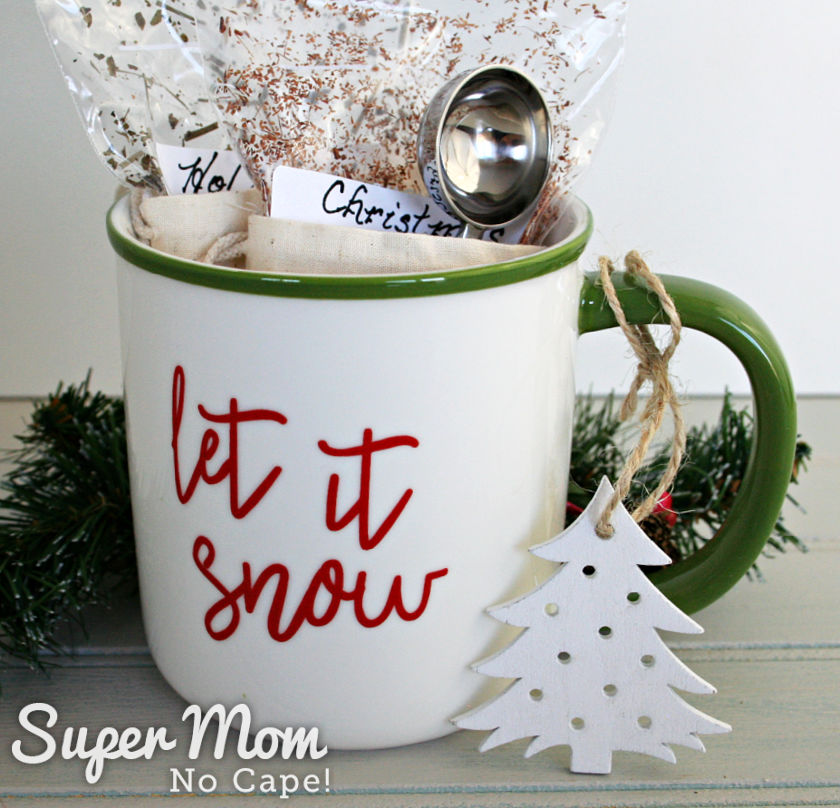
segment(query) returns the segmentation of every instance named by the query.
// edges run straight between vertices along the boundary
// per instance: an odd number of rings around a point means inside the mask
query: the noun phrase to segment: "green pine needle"
[[[118,587],[134,580],[135,566],[122,400],[89,391],[89,375],[83,384],[65,389],[61,385],[47,401],[37,404],[24,433],[18,436],[21,446],[11,454],[14,469],[0,484],[0,650],[33,666],[42,667],[41,651],[61,652],[54,634],[60,623],[69,619],[79,622],[82,608],[107,603]]]
[[[687,433],[685,458],[670,489],[672,508],[679,516],[669,536],[682,558],[692,554],[714,535],[724,522],[746,471],[753,435],[753,418],[748,409],[736,410],[727,390],[717,424],[690,428]],[[581,508],[586,506],[603,474],[612,480],[617,479],[624,463],[624,426],[614,411],[614,397],[610,395],[599,410],[590,395],[578,400],[570,476],[575,486],[570,486],[569,501]],[[630,511],[657,486],[670,457],[670,445],[664,445],[634,477],[626,503]],[[789,545],[803,551],[808,548],[784,524],[781,514],[767,544],[767,548],[783,552]],[[811,455],[811,447],[799,440],[796,446],[791,482],[798,483],[798,475]],[[760,569],[754,564],[752,574],[760,578]],[[787,499],[797,505],[789,493]]]

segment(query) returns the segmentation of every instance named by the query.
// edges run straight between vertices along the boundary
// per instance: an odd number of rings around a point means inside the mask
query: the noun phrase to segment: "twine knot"
[[[660,427],[667,408],[671,409],[674,425],[674,434],[669,462],[657,487],[631,514],[635,522],[641,522],[651,514],[662,495],[673,482],[685,451],[685,426],[679,402],[669,376],[668,365],[679,343],[681,334],[681,321],[673,301],[659,278],[652,272],[638,252],[632,251],[625,256],[626,274],[640,278],[657,297],[670,325],[670,340],[662,350],[658,348],[648,326],[628,323],[611,278],[614,268],[610,258],[599,258],[600,281],[607,301],[622,331],[633,349],[638,361],[635,377],[621,407],[620,418],[625,421],[637,410],[639,392],[648,381],[652,387],[650,397],[641,416],[641,433],[638,443],[628,458],[615,486],[613,494],[596,527],[597,536],[607,539],[615,533],[610,521],[615,509],[627,496],[634,475],[642,465],[653,438]]]

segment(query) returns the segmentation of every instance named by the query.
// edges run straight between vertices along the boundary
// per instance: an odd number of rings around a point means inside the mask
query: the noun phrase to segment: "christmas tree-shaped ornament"
[[[516,680],[494,699],[454,719],[459,728],[494,730],[479,748],[484,751],[520,738],[533,737],[525,757],[556,745],[571,746],[571,772],[610,773],[613,751],[634,751],[676,762],[670,743],[705,750],[697,735],[731,731],[728,725],[706,715],[682,700],[672,688],[706,695],[716,690],[684,665],[666,646],[656,629],[699,634],[703,629],[674,605],[650,582],[638,565],[669,565],[670,559],[646,535],[620,503],[614,503],[612,486],[605,477],[589,505],[570,527],[550,541],[531,550],[538,556],[563,565],[539,588],[513,602],[489,610],[491,615],[503,622],[526,629],[506,648],[474,667],[479,673]],[[604,538],[601,520],[610,508],[611,535]]]

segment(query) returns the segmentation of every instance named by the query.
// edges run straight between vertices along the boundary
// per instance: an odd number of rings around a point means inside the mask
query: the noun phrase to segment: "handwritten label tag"
[[[234,151],[225,151],[175,146],[157,143],[155,146],[166,189],[169,195],[193,194],[235,190],[246,190],[254,186],[245,168]]]
[[[338,177],[325,173],[279,166],[273,172],[270,216],[277,218],[305,222],[359,227],[372,230],[444,236],[461,236],[462,223],[445,212],[431,197],[390,189],[377,185]],[[487,230],[482,238],[498,242],[518,243],[523,227],[514,227]]]

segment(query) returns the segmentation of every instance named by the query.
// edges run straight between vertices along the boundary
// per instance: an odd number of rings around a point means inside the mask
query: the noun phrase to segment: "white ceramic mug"
[[[573,356],[578,330],[582,275],[577,263],[592,228],[588,209],[575,200],[555,229],[555,247],[506,264],[404,277],[283,276],[205,266],[159,253],[133,239],[124,202],[109,215],[109,234],[117,253],[132,495],[144,621],[151,652],[165,678],[188,701],[204,705],[247,703],[258,725],[317,727],[330,748],[375,748],[431,739],[454,729],[449,719],[500,685],[469,668],[511,637],[484,609],[532,589],[546,573],[527,549],[559,532],[564,516],[574,401]]]

